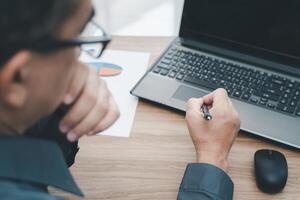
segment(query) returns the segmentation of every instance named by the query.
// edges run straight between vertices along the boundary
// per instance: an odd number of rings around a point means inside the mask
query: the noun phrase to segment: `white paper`
[[[135,52],[119,51],[107,50],[100,59],[93,59],[88,55],[83,53],[80,58],[81,61],[85,63],[98,62],[102,62],[115,64],[120,66],[123,68],[123,72],[117,76],[105,77],[101,77],[107,82],[108,86],[114,97],[119,107],[121,115],[117,122],[111,127],[107,130],[99,134],[108,136],[125,137],[129,137],[133,123],[134,117],[137,109],[138,99],[130,94],[130,91],[146,71],[150,55],[149,53],[141,53]]]

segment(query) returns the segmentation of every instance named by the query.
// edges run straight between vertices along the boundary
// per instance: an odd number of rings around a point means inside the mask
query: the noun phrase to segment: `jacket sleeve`
[[[223,171],[215,166],[208,164],[189,164],[186,169],[184,177],[181,184],[177,200],[232,200],[233,196],[233,192],[234,186],[232,181],[228,175]]]
[[[31,185],[27,185],[26,188],[22,182],[15,181],[3,180],[0,179],[0,199],[7,200],[63,200],[62,198],[51,196],[51,195],[44,191],[40,191],[35,188],[29,186]]]
[[[67,140],[66,135],[61,133],[59,129],[59,124],[61,120],[65,114],[66,110],[62,108],[59,108],[58,110],[51,115],[47,117],[40,120],[30,128],[26,131],[25,136],[48,140],[55,142],[59,145],[62,151],[67,164],[69,167],[73,165],[74,164],[76,155],[79,150],[78,143],[79,142],[76,142],[72,143]]]

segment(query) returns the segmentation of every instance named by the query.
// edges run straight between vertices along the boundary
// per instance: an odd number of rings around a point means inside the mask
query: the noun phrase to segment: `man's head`
[[[76,69],[80,64],[78,60],[79,48],[66,48],[53,51],[39,51],[30,48],[30,45],[42,43],[49,39],[53,39],[68,40],[77,38],[89,19],[92,12],[91,2],[88,0],[5,0],[1,2],[0,13],[0,99],[0,131],[4,131],[8,133],[19,133],[29,126],[37,120],[51,113],[60,105]]]

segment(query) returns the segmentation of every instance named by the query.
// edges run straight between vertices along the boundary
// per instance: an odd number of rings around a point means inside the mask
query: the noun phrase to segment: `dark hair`
[[[61,29],[61,25],[70,17],[72,16],[80,4],[80,0],[2,0],[0,7],[0,68],[15,52],[21,49],[12,49],[11,47],[20,45],[22,49],[22,44],[27,43],[32,43],[37,42],[46,36],[50,36],[55,37]]]

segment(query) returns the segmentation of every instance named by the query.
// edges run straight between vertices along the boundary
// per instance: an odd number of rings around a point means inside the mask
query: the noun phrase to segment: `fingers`
[[[77,140],[84,135],[93,135],[101,132],[107,129],[108,128],[118,119],[119,115],[119,111],[117,106],[113,98],[114,97],[110,97],[109,104],[104,106],[105,108],[104,110],[103,108],[103,104],[99,100],[99,102],[87,117],[85,117],[83,121],[78,124],[75,128],[70,131],[67,135],[68,140],[73,142]]]
[[[196,98],[192,98],[187,102],[186,117],[187,121],[199,121],[202,116],[201,108],[203,104],[203,98],[198,99]]]
[[[214,107],[220,105],[224,105],[224,103],[228,103],[229,98],[226,90],[222,88],[220,88],[207,95],[203,97],[204,104],[213,106]]]
[[[226,105],[230,103],[230,100],[225,89],[220,88],[209,94],[199,99],[193,98],[188,101],[187,106],[187,111],[192,110],[199,110],[203,104],[207,105],[209,108],[222,106]]]
[[[195,110],[196,111],[200,110],[200,109],[202,106],[204,102],[203,103],[203,98],[198,98],[200,99],[194,98],[193,98],[189,100],[187,104],[187,111]]]
[[[83,70],[80,70],[80,68],[74,76],[73,81],[63,103],[69,105],[69,110],[60,123],[60,128],[61,132],[66,133],[69,141],[73,142],[77,140],[84,135],[92,135],[100,132],[111,126],[116,120],[119,116],[119,111],[117,106],[107,87],[106,83],[98,77],[96,69],[85,65],[80,66],[85,69],[89,73],[84,75]],[[77,83],[76,78],[78,81]]]
[[[111,96],[110,103],[110,108],[106,115],[94,128],[88,135],[94,135],[104,131],[113,125],[116,121],[119,118],[120,114],[117,104],[116,104],[114,99]]]
[[[88,68],[84,65],[81,63],[79,63],[78,69],[72,80],[67,93],[64,98],[63,103],[66,105],[70,105],[78,98],[86,83],[86,76],[87,78],[89,73],[90,73]]]
[[[234,108],[231,101],[228,96],[227,91],[224,89],[220,88],[207,95],[202,98],[198,99],[194,98],[190,99],[187,104],[187,112],[186,117],[188,121],[190,121],[194,119],[198,120],[200,119],[199,117],[203,116],[203,114],[200,108],[201,108],[203,104],[207,105],[210,110],[211,110],[212,114],[220,114],[224,115],[230,111],[234,110]]]
[[[69,132],[68,131],[67,137],[69,140],[70,141],[75,141],[79,139],[82,136],[86,134],[89,134],[97,124],[107,113],[108,112],[107,108],[108,108],[106,105],[102,107],[101,102],[99,101],[87,116],[80,122]]]
[[[86,83],[81,94],[80,95],[77,99],[74,105],[72,105],[72,106],[67,114],[62,120],[60,124],[60,128],[63,133],[67,133],[87,116],[95,106],[97,104],[98,98],[106,99],[108,98],[108,94],[104,91],[100,97],[97,91],[99,91],[99,82],[98,84],[99,79],[98,78],[93,71],[94,70],[91,70],[88,77],[86,81]]]
[[[217,115],[218,117],[225,118],[225,116],[227,117],[229,121],[233,122],[235,125],[239,127],[241,122],[238,114],[230,98],[229,98],[226,90],[221,88],[216,90],[212,93],[204,97],[203,98],[204,103],[212,103],[211,113],[214,115]]]

